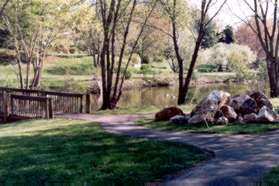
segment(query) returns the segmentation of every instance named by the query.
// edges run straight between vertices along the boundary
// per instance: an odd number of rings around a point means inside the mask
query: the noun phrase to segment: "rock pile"
[[[194,125],[203,123],[212,124],[244,123],[268,123],[279,122],[279,118],[278,114],[274,112],[272,104],[268,98],[262,93],[257,91],[253,92],[244,93],[239,95],[233,96],[228,92],[220,91],[215,90],[207,96],[194,108],[190,114],[184,114],[180,113],[179,108],[175,109],[173,107],[164,109],[164,110],[156,114],[156,120],[158,120],[157,116],[160,116],[161,120],[169,120],[173,123],[180,124],[186,124],[186,123]],[[172,114],[165,114],[171,112]],[[163,117],[164,114],[166,117]],[[174,110],[178,112],[174,112]]]

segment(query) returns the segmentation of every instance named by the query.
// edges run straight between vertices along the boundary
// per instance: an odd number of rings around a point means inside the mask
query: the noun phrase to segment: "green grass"
[[[277,168],[273,168],[271,172],[270,172],[264,176],[262,185],[271,186],[278,186],[279,184],[279,167],[275,167]]]
[[[167,122],[157,122],[150,120],[140,120],[142,121],[138,121],[138,124],[149,128],[162,130],[165,131],[187,131],[195,133],[207,133],[228,134],[260,134],[269,131],[277,129],[279,129],[279,124],[234,124],[221,126],[221,125],[207,127],[206,125],[190,126],[192,125],[178,125]]]
[[[93,75],[96,69],[93,68],[92,58],[90,57],[82,57],[80,58],[60,58],[60,60],[56,62],[48,64],[45,69],[45,73],[49,74],[50,75],[74,75],[72,76],[79,75]]]
[[[105,133],[98,124],[72,120],[57,119],[55,120],[39,120],[19,122],[0,126],[0,185],[48,185],[52,183],[79,185],[142,185],[145,183],[161,177],[166,174],[173,173],[182,169],[191,167],[200,161],[205,160],[208,156],[198,149],[192,146],[161,142],[138,138],[122,137]]]
[[[88,87],[90,86],[93,73],[96,73],[96,69],[93,68],[92,61],[90,57],[82,57],[80,58],[62,58],[54,59],[58,61],[55,61],[46,63],[43,74],[41,84],[41,88],[46,89],[59,90],[68,91],[72,91],[85,92]],[[0,67],[0,82],[1,86],[16,87],[18,86],[17,75],[16,76],[17,68],[15,65],[11,65],[1,64]],[[25,65],[22,69],[25,70]]]

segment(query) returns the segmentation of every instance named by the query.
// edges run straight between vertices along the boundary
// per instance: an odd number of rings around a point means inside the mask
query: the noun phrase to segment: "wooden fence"
[[[91,103],[92,105],[91,96],[88,94],[75,93],[61,92],[50,91],[36,90],[22,89],[12,88],[0,87],[0,94],[4,92],[6,92],[10,94],[20,95],[37,96],[49,97],[53,99],[53,111],[56,113],[79,113],[83,112],[90,113],[91,111]]]
[[[10,97],[11,107],[10,114],[13,116],[17,116],[29,118],[44,118],[49,119],[53,118],[52,98],[51,100],[51,98],[36,96],[13,95],[12,95]]]
[[[5,96],[1,91],[0,96],[0,113],[3,113],[4,111],[4,106]]]
[[[14,115],[23,117],[40,118],[52,118],[54,114],[71,113],[84,113],[82,112],[90,113],[92,106],[91,95],[87,94],[74,93],[60,92],[49,91],[37,90],[32,90],[12,88],[0,87],[0,113],[4,119],[10,115]]]

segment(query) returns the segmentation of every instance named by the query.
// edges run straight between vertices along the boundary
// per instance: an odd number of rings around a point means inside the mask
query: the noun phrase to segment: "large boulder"
[[[189,119],[190,119],[190,115],[179,115],[175,116],[170,119],[170,123],[174,124],[181,125],[187,124]]]
[[[241,115],[245,115],[253,113],[257,113],[257,104],[255,100],[250,97],[246,99],[242,104],[240,108],[240,111],[239,111]]]
[[[266,106],[263,106],[260,110],[257,117],[257,121],[260,122],[266,123],[267,122],[276,122],[277,120],[277,115],[273,110]]]
[[[221,91],[214,90],[216,91],[213,91],[206,97],[192,110],[191,115],[191,116],[200,115],[207,115],[209,114],[214,116],[215,114],[219,109],[220,108],[228,103],[231,95],[227,92]]]
[[[273,107],[271,102],[270,101],[267,96],[265,96],[262,92],[256,91],[251,93],[250,92],[250,97],[254,99],[256,101],[257,105],[257,111],[258,111],[264,106],[265,106],[270,109],[273,110]]]
[[[157,113],[156,113],[155,117],[155,121],[168,121],[173,117],[179,115],[184,115],[183,111],[180,108],[176,107],[169,107],[167,108],[166,108]]]
[[[244,115],[243,119],[245,123],[255,123],[259,121],[257,120],[258,118],[256,114],[255,113],[251,113],[251,114]]]
[[[226,105],[220,108],[221,113],[222,111],[223,116],[227,118],[230,122],[233,122],[237,120],[238,116],[234,109],[231,107],[227,105]]]
[[[239,94],[241,95],[237,95],[233,97],[232,97],[230,102],[229,105],[231,107],[235,110],[235,112],[239,114],[241,109],[242,104],[248,99],[250,99],[250,97],[246,94]]]

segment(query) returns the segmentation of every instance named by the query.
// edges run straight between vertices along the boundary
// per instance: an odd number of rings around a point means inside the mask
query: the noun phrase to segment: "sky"
[[[244,0],[227,0],[227,2],[220,13],[216,18],[217,21],[221,28],[227,25],[232,25],[230,26],[237,27],[241,22],[241,20],[237,17],[241,17],[244,18],[251,14],[251,12],[248,7],[243,1]],[[224,1],[225,0],[214,0],[217,1],[217,4],[211,8],[210,14],[212,15],[217,11],[220,6]],[[190,0],[190,1],[193,6],[198,6],[199,8],[201,4],[201,0]]]

